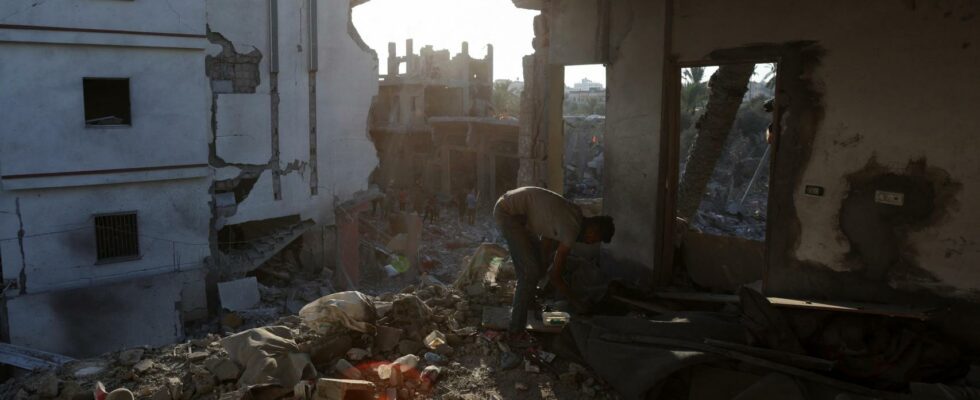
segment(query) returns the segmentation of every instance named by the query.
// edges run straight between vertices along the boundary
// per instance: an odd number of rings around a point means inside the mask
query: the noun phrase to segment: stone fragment
[[[410,340],[401,340],[398,344],[398,352],[402,354],[413,354],[418,352],[424,348],[421,342]]]
[[[190,372],[192,381],[194,385],[195,393],[196,398],[210,393],[215,389],[215,378],[210,372],[203,368],[198,366],[192,366]]]
[[[450,356],[454,354],[455,353],[455,349],[451,346],[447,344],[443,344],[438,346],[434,349],[436,353],[437,353],[444,356]]]
[[[311,348],[307,351],[311,356],[311,360],[315,365],[325,364],[339,357],[343,357],[352,346],[352,339],[347,335],[339,335],[326,338],[311,343]]]
[[[259,292],[258,283],[255,277],[246,277],[246,278],[225,282],[218,283],[218,289],[220,301],[222,308],[231,311],[239,311],[251,309],[257,306],[261,300]]]
[[[354,361],[358,361],[362,360],[370,354],[367,350],[359,348],[352,348],[346,352],[347,358]]]
[[[153,368],[155,364],[151,359],[145,359],[140,361],[133,366],[133,370],[139,373],[144,373]]]
[[[326,378],[317,379],[316,386],[316,400],[340,400],[358,398],[373,398],[375,386],[372,382],[361,380],[331,379]]]
[[[241,373],[240,369],[236,363],[228,359],[210,359],[205,362],[205,366],[214,376],[218,382],[223,382],[236,381]]]
[[[529,389],[528,385],[521,382],[516,382],[515,385],[515,389],[519,391],[526,391]]]
[[[192,362],[199,362],[204,360],[208,357],[209,353],[205,351],[200,351],[196,352],[193,352],[188,355],[188,360]]]
[[[403,333],[402,329],[393,328],[381,325],[377,325],[377,332],[374,341],[373,346],[375,353],[387,352],[392,350],[398,345]]]
[[[144,353],[144,350],[140,348],[134,348],[136,349],[131,349],[120,352],[118,356],[118,361],[120,365],[127,366],[132,366],[141,360]]]
[[[334,370],[344,376],[345,378],[357,380],[361,379],[363,377],[361,372],[349,362],[345,359],[339,359],[334,366]]]

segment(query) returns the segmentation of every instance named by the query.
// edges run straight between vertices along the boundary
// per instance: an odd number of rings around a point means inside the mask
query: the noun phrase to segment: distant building
[[[592,81],[584,77],[580,82],[573,85],[573,91],[604,91],[604,86],[600,83]]]
[[[493,192],[496,164],[502,168],[495,176],[506,177],[511,169],[516,185],[516,153],[517,127],[516,120],[499,120],[492,117],[493,63],[493,46],[489,44],[486,58],[476,60],[470,56],[468,43],[463,43],[461,53],[451,58],[449,50],[434,50],[431,45],[423,47],[417,55],[413,51],[413,41],[408,39],[405,56],[397,57],[395,43],[389,43],[387,74],[381,76],[379,93],[372,106],[370,130],[380,157],[380,166],[371,180],[383,188],[393,184],[399,187],[414,187],[419,181],[425,190],[449,195],[458,190],[479,189],[482,193]],[[514,157],[514,163],[485,161],[487,156],[510,152]]]

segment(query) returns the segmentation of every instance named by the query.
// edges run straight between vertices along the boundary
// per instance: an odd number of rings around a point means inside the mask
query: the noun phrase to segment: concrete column
[[[563,111],[564,89],[564,67],[560,65],[549,65],[547,72],[547,89],[546,106],[548,142],[547,146],[547,179],[548,189],[560,194],[563,193],[564,175],[563,161],[564,157],[564,130]]]
[[[397,57],[396,44],[393,42],[388,42],[388,51],[387,72],[388,76],[393,77],[398,74],[398,61]]]
[[[406,39],[405,61],[406,63],[406,74],[411,75],[415,70],[415,61],[416,57],[414,53],[413,39]]]
[[[487,44],[487,53],[484,59],[488,63],[489,75],[490,82],[492,83],[494,79],[493,60],[494,52],[494,48],[492,44]]]

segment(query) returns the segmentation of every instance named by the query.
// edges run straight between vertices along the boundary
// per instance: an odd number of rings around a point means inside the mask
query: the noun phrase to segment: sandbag
[[[360,332],[373,334],[376,328],[373,324],[377,319],[377,312],[372,300],[361,292],[353,291],[345,291],[331,294],[320,298],[304,306],[298,313],[304,324],[320,334],[324,334],[334,331],[341,327]]]

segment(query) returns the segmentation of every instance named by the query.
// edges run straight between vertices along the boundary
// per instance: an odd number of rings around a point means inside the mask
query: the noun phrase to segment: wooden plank
[[[806,369],[810,369],[824,371],[832,371],[835,365],[835,362],[819,358],[798,354],[789,353],[781,351],[757,347],[750,346],[742,344],[710,339],[706,339],[703,343],[713,346],[743,353],[794,366]]]
[[[630,299],[619,295],[611,295],[610,297],[615,300],[619,301],[623,303],[637,307],[649,311],[659,313],[667,313],[675,311],[666,307],[655,304],[637,300]]]
[[[865,314],[926,320],[930,319],[930,313],[936,309],[930,306],[913,306],[842,301],[822,301],[795,299],[776,297],[766,297],[772,304],[779,307],[840,312]],[[732,303],[739,303],[738,295],[690,292],[660,292],[655,295],[661,298],[675,300]]]
[[[23,369],[31,371],[56,368],[67,362],[74,361],[72,358],[57,354],[42,351],[6,343],[0,343],[0,363],[14,366]]]

